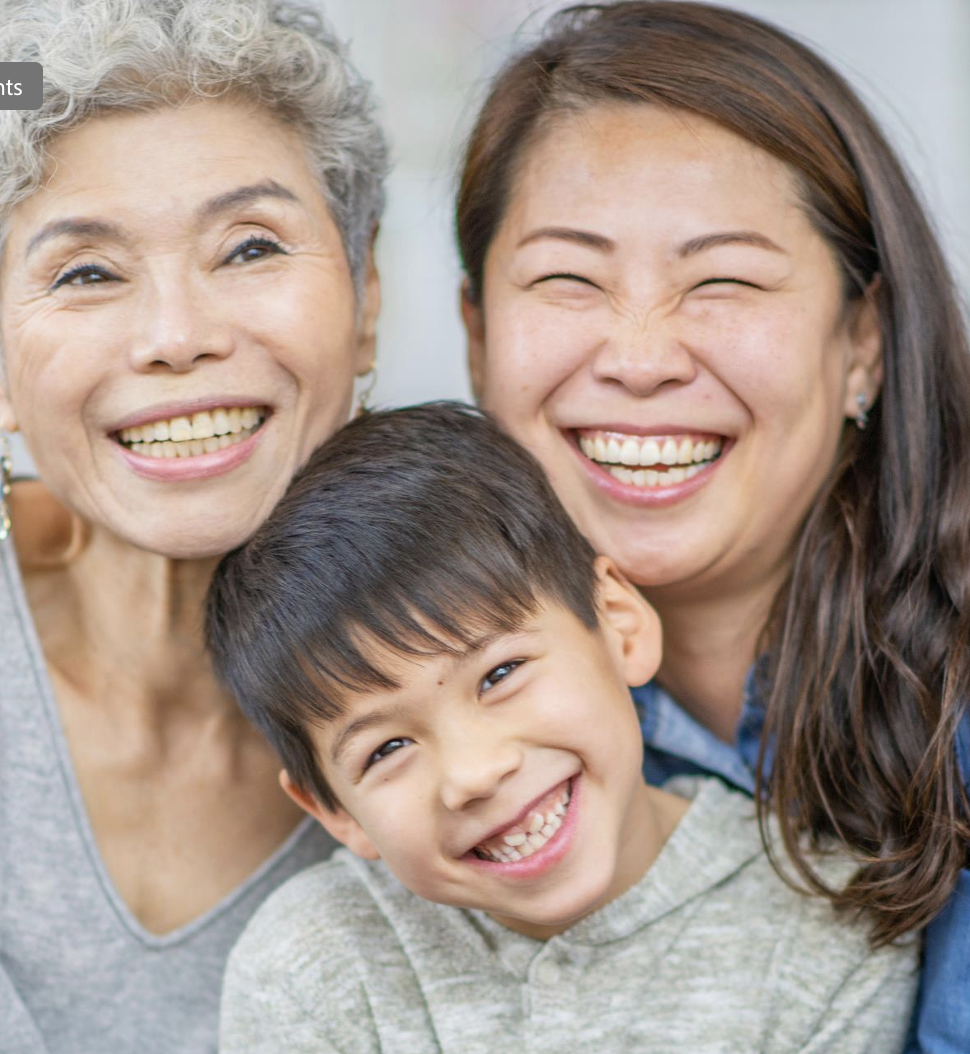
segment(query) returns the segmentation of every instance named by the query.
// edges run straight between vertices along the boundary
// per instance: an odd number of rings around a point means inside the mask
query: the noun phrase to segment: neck
[[[788,573],[788,566],[780,566],[770,574],[734,587],[686,591],[672,588],[642,590],[661,617],[664,637],[663,659],[657,678],[683,708],[724,742],[733,742],[742,705],[744,683],[750,666],[758,656],[761,638],[770,617],[774,600]]]
[[[78,527],[85,535],[66,563],[30,576],[29,590],[50,667],[77,695],[101,707],[115,708],[140,724],[158,727],[180,717],[193,720],[238,716],[234,702],[219,686],[204,648],[202,629],[204,596],[217,560],[177,561],[133,547],[104,529]]]

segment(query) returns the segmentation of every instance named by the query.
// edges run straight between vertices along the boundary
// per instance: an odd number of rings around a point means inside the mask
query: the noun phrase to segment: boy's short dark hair
[[[207,599],[206,634],[216,669],[246,714],[277,751],[293,782],[331,809],[337,803],[320,770],[308,728],[344,713],[349,694],[398,687],[374,659],[381,646],[404,655],[434,655],[467,649],[489,633],[514,631],[546,600],[568,607],[588,628],[596,627],[594,552],[563,509],[537,462],[483,413],[460,403],[439,402],[397,410],[368,413],[345,426],[311,456],[267,521],[248,542],[225,557],[216,570]]]

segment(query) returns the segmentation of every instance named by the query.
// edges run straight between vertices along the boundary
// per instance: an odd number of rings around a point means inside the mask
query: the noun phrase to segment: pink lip
[[[530,856],[519,861],[507,862],[483,860],[470,851],[463,858],[469,863],[484,870],[488,873],[520,881],[537,878],[547,873],[555,867],[569,851],[575,838],[580,800],[580,778],[577,774],[568,782],[571,789],[570,799],[560,828],[542,847]],[[551,792],[547,791],[523,811],[517,819],[497,829],[480,842],[523,820],[531,807]]]
[[[690,497],[705,487],[711,480],[733,446],[733,441],[724,437],[721,452],[715,461],[688,480],[665,486],[641,487],[619,481],[602,467],[585,456],[569,433],[564,433],[567,444],[579,461],[584,472],[596,487],[617,502],[644,508],[663,508],[671,506]],[[609,429],[604,428],[599,430],[648,435],[658,434],[680,434],[703,435],[708,433],[692,433],[683,429],[679,431],[627,431],[625,426],[612,425]],[[719,438],[712,433],[710,438]]]
[[[119,443],[112,441],[112,445],[130,468],[143,478],[165,482],[179,482],[209,478],[229,472],[247,460],[255,450],[266,428],[266,421],[250,437],[236,444],[210,453],[182,458],[154,458],[135,453]]]
[[[253,407],[262,409],[266,413],[266,404],[258,398],[248,397],[226,397],[201,398],[189,401],[160,403],[136,412],[123,419],[108,429],[109,434],[116,434],[127,428],[137,427],[160,420],[166,420],[181,416],[189,417],[195,414],[223,407],[228,409]]]

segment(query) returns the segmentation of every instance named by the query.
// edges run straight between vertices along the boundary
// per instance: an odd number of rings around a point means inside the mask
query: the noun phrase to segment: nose
[[[522,749],[514,739],[488,727],[486,722],[465,722],[461,727],[454,728],[446,740],[441,741],[440,799],[447,810],[457,813],[475,801],[487,799],[494,795],[504,781],[518,770],[522,763]]]
[[[145,292],[138,306],[140,318],[130,357],[135,369],[145,370],[161,367],[177,372],[188,372],[202,359],[227,357],[233,348],[231,324],[224,315],[222,306],[209,290],[202,289],[191,274],[173,270],[168,273],[157,275],[146,283]]]
[[[659,308],[634,317],[618,319],[612,330],[598,347],[592,361],[593,374],[599,382],[620,386],[635,396],[647,396],[665,385],[690,383],[697,374],[697,365],[689,346],[683,339],[674,313]]]

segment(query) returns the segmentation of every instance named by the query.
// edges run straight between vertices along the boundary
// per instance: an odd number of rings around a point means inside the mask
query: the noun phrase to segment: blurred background
[[[394,170],[388,186],[388,206],[377,246],[383,296],[375,403],[390,406],[439,397],[469,398],[458,308],[460,269],[452,238],[452,200],[461,145],[489,77],[512,50],[531,41],[550,12],[565,4],[535,0],[324,0],[321,6],[342,37],[349,40],[357,65],[375,85],[392,143]],[[726,5],[771,20],[811,45],[846,75],[875,113],[908,166],[936,224],[966,300],[970,299],[970,0],[727,0]],[[31,472],[29,457],[15,436],[15,472]]]

